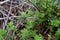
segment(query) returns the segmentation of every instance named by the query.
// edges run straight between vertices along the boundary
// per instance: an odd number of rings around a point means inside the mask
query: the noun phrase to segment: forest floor
[[[20,12],[23,11],[27,10],[28,8],[29,10],[29,6],[30,6],[28,2],[28,1],[16,0],[11,0],[5,3],[0,4],[0,28],[6,29],[4,28],[6,27],[8,22],[10,21],[14,21],[14,23],[16,24],[15,27],[18,23],[19,25],[18,20],[16,20],[16,17],[20,16]],[[1,0],[1,2],[2,2],[2,1]]]
[[[31,8],[31,9],[34,9],[35,10],[35,7],[33,7],[33,5],[26,0],[23,1],[22,0],[10,0],[4,3],[0,3],[0,29],[6,29],[7,25],[10,21],[13,21],[15,27],[17,27],[18,29],[22,29],[23,27],[22,26],[23,26],[23,23],[19,22],[19,20],[17,20],[17,17],[21,16],[20,12],[23,12],[26,11],[26,10]],[[49,33],[50,30],[49,30],[49,28],[46,27],[44,27],[45,26],[45,23],[43,23],[43,25],[42,24],[38,26],[43,26],[43,28],[40,29],[38,28],[38,31],[42,34],[43,34],[43,36],[46,36],[44,37],[44,40],[47,40],[47,34]],[[54,36],[53,35],[51,40],[54,40]],[[19,40],[19,38],[18,37],[16,37],[17,39],[14,40]],[[3,2],[4,0],[3,1],[1,0],[0,2]],[[23,19],[24,22],[24,19]],[[32,8],[31,7],[32,7]]]

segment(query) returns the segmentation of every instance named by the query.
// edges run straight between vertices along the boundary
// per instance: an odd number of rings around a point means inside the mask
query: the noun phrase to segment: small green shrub
[[[60,29],[58,29],[55,34],[55,40],[59,40],[60,38]]]
[[[14,29],[14,25],[12,21],[10,22],[9,22],[7,26],[7,30],[13,30]]]
[[[0,29],[0,40],[4,40],[5,36],[6,38],[7,32],[8,31],[1,29]]]
[[[36,18],[38,21],[40,18],[44,18],[45,15],[44,14],[41,14],[41,17],[38,11],[35,11],[33,16],[33,12],[28,10],[28,13],[26,15],[28,15],[28,17],[26,17],[28,20],[27,20],[25,25],[26,28],[23,29],[21,30],[21,35],[22,37],[21,38],[22,40],[25,40],[29,38],[33,37],[34,40],[43,40],[43,36],[41,34],[37,34],[37,30],[33,28],[35,28],[35,22],[36,20],[34,18]],[[29,17],[32,17],[32,18],[29,18]],[[30,14],[31,16],[29,16]],[[22,14],[22,13],[21,13]],[[32,14],[31,13],[32,13]],[[33,19],[32,19],[33,18]],[[38,18],[38,19],[37,19]]]
[[[7,28],[3,30],[4,29],[0,29],[0,40],[7,40],[5,39],[13,40],[13,36],[15,36],[13,34],[11,35],[8,33],[12,30],[15,30],[14,26],[12,21],[8,23]],[[9,34],[10,36],[8,36]]]

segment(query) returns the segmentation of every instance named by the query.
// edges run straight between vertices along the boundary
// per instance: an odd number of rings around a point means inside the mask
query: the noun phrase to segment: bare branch
[[[11,0],[6,0],[1,2],[0,3],[1,4],[5,3]]]

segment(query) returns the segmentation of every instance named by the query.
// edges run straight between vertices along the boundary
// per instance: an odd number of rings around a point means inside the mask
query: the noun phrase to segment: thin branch
[[[0,11],[3,15],[7,16],[7,14],[5,14],[5,12],[1,10]]]
[[[1,2],[0,3],[1,4],[3,4],[11,0],[6,0]]]

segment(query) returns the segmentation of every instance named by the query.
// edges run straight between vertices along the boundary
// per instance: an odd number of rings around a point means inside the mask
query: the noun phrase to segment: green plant
[[[4,40],[5,36],[6,38],[7,32],[8,31],[1,29],[0,29],[0,40]]]
[[[2,40],[9,39],[10,40],[11,39],[12,40],[13,40],[13,36],[15,36],[13,34],[11,35],[8,33],[12,30],[15,30],[14,26],[12,21],[8,23],[7,28],[3,30],[4,29],[0,29],[0,40]],[[10,36],[8,36],[9,34]],[[10,39],[9,38],[10,37]]]
[[[12,21],[8,23],[7,28],[8,32],[10,30],[14,30],[14,25]]]
[[[58,27],[60,23],[60,20],[56,19],[52,20],[51,21],[51,25],[54,26]]]
[[[31,5],[30,9],[20,12],[21,15],[18,17],[16,18],[21,22],[19,23],[23,23],[24,25],[22,26],[26,26],[24,28],[20,30],[19,29],[15,30],[17,29],[15,28],[13,22],[12,21],[8,23],[6,30],[0,30],[0,40],[4,40],[3,37],[4,39],[6,35],[9,31],[13,30],[16,31],[16,36],[17,35],[23,40],[28,40],[28,39],[32,40],[30,39],[35,40],[43,40],[45,37],[45,40],[52,40],[50,39],[55,40],[60,40],[60,7],[59,3],[60,5],[60,0],[28,0],[29,4],[30,2],[32,6]],[[12,34],[13,36],[10,36],[9,39],[12,40],[13,40],[14,35],[15,34]],[[55,38],[56,39],[53,38],[54,36]],[[3,36],[4,34],[4,38]],[[21,37],[19,36],[21,35]],[[32,7],[32,8],[31,9],[31,7]],[[34,9],[36,10],[33,10]],[[24,23],[25,23],[26,24],[24,24]],[[18,25],[18,27],[19,27],[19,26]],[[20,33],[21,31],[21,34]],[[47,36],[49,37],[46,37]],[[43,39],[43,37],[44,37],[44,38]]]
[[[21,30],[21,35],[22,37],[21,38],[22,38],[22,40],[27,40],[29,38],[33,37],[34,40],[43,40],[43,36],[41,34],[37,34],[37,30],[33,28],[35,27],[35,22],[36,20],[34,18],[36,18],[37,19],[38,18],[38,21],[40,18],[44,18],[45,15],[44,14],[42,14],[39,12],[38,11],[32,12],[31,10],[30,11],[29,10],[27,10],[29,12],[26,15],[28,15],[28,17],[26,17],[27,18],[26,24],[25,25],[26,28],[23,29]],[[35,14],[33,15],[33,13]],[[30,14],[31,16],[29,16]],[[21,13],[23,15],[22,13]],[[30,18],[30,17],[32,17]],[[40,13],[40,14],[39,14]],[[41,16],[40,15],[41,15]],[[32,19],[33,18],[33,19]]]
[[[55,40],[59,40],[60,38],[60,29],[58,29],[55,34]]]

